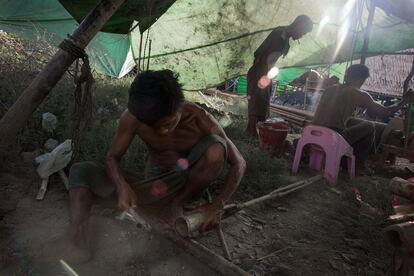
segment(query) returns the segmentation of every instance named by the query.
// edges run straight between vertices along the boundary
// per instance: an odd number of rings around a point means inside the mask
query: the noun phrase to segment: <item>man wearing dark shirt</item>
[[[300,15],[295,19],[293,23],[288,26],[280,27],[275,28],[257,49],[254,54],[254,60],[253,64],[249,70],[247,76],[248,88],[247,86],[248,104],[248,121],[247,132],[252,136],[257,136],[256,125],[257,122],[265,120],[269,113],[269,108],[271,93],[271,77],[268,77],[268,72],[274,65],[281,55],[285,56],[289,50],[289,39],[297,40],[307,33],[312,31],[313,24],[310,18],[305,15]]]

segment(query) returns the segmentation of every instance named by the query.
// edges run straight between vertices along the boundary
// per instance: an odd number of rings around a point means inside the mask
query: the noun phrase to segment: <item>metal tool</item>
[[[141,227],[148,231],[151,230],[151,225],[144,220],[136,211],[134,208],[130,208],[127,210],[122,212],[118,217],[118,219],[123,220],[129,220],[136,224],[139,227]]]

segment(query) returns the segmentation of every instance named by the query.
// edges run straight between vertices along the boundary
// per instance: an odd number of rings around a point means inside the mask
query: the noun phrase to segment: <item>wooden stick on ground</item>
[[[229,204],[224,207],[224,212],[223,217],[227,217],[234,214],[243,209],[270,199],[278,198],[291,193],[294,191],[301,189],[310,185],[324,178],[322,175],[317,175],[310,178],[303,180],[297,182],[277,189],[264,196],[257,198],[251,200],[243,203],[237,204]]]
[[[232,261],[231,255],[229,250],[227,242],[225,238],[224,233],[221,227],[221,221],[220,223],[217,227],[217,230],[218,236],[223,247],[223,249],[225,256],[227,260]]]
[[[41,183],[38,193],[36,197],[36,200],[43,200],[46,193],[49,180],[49,177],[45,178],[43,178],[41,182]]]
[[[217,233],[220,241],[223,248],[224,253],[226,258],[230,261],[232,261],[231,255],[229,250],[228,245],[221,227],[221,217],[220,220],[218,227],[217,225]],[[206,192],[208,198],[208,202],[211,203],[212,203],[212,197],[210,192],[208,188],[207,187]]]

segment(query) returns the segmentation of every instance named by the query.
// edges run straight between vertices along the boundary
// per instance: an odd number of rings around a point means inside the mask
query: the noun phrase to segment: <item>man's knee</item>
[[[204,156],[204,158],[208,166],[211,167],[221,166],[224,164],[225,158],[225,150],[224,146],[220,143],[216,143],[209,147]]]
[[[368,134],[372,134],[375,133],[375,123],[369,121],[365,121],[367,122],[362,123],[362,127],[364,131]]]
[[[69,190],[75,188],[81,187],[90,188],[91,185],[90,180],[90,174],[94,174],[92,173],[97,170],[96,169],[97,165],[93,162],[87,161],[83,161],[85,162],[80,162],[74,163],[70,169],[69,174]]]

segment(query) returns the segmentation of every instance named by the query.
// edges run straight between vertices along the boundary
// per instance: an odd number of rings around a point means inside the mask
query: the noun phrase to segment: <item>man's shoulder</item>
[[[118,121],[118,129],[119,129],[125,132],[136,132],[136,131],[142,124],[129,110],[125,110],[122,114]]]
[[[271,33],[272,34],[277,35],[277,34],[281,35],[286,31],[287,27],[288,26],[281,26],[274,28]]]
[[[348,86],[344,84],[338,84],[340,85],[335,85],[331,86],[324,91],[338,91],[340,93],[344,93],[351,94],[360,93],[362,92],[358,89],[354,87]]]
[[[350,93],[357,97],[365,97],[369,96],[369,93],[368,93],[357,88],[356,87],[344,86],[343,91],[347,91],[345,92]]]
[[[189,102],[185,102],[182,107],[182,120],[185,121],[189,121],[201,119],[205,118],[209,113],[204,109],[200,106],[198,104]]]
[[[183,112],[190,114],[195,114],[193,115],[204,113],[202,112],[206,112],[205,111],[202,107],[195,103],[189,102],[184,102],[183,107]]]
[[[338,85],[332,85],[324,89],[324,93],[329,93],[333,91],[337,91],[340,86]]]

